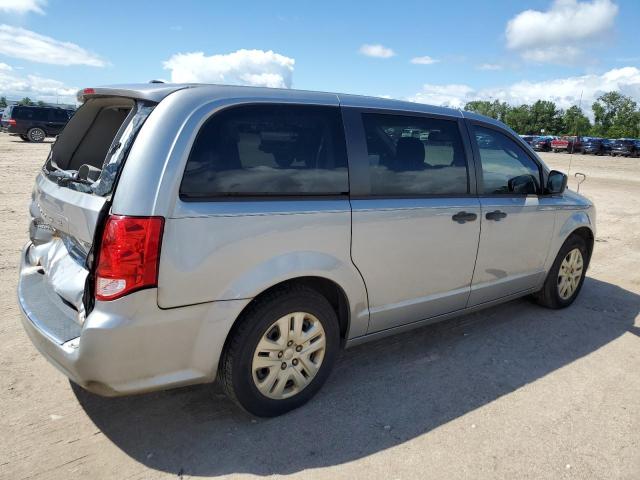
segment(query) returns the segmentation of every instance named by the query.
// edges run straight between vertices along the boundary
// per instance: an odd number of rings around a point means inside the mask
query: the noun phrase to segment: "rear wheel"
[[[34,142],[41,142],[45,139],[46,135],[44,131],[40,128],[36,127],[31,129],[27,132],[27,137],[29,141]]]
[[[572,304],[579,293],[585,277],[589,254],[585,240],[580,235],[572,235],[562,246],[549,273],[542,289],[533,296],[537,302],[546,307],[556,309],[564,308]]]
[[[244,409],[254,415],[268,417],[280,415],[301,406],[314,396],[328,377],[339,351],[340,337],[337,317],[333,308],[324,296],[307,287],[293,286],[268,294],[255,302],[241,317],[238,325],[231,334],[222,356],[219,369],[219,379],[228,396]]]

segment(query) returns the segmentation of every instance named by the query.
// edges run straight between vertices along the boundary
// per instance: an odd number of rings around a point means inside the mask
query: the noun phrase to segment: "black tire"
[[[45,131],[40,128],[36,127],[30,129],[27,133],[27,137],[29,141],[39,143],[43,141],[46,137],[46,135]]]
[[[578,235],[571,235],[565,242],[560,249],[541,290],[535,293],[533,296],[537,303],[548,308],[555,309],[565,308],[572,304],[579,293],[583,284],[590,258],[590,253],[584,239]],[[560,295],[558,284],[560,266],[569,253],[576,248],[580,250],[583,262],[582,273],[577,286],[575,290],[570,297],[563,299]]]
[[[265,295],[248,307],[232,330],[223,351],[218,370],[218,378],[226,394],[238,405],[251,414],[262,417],[271,417],[283,414],[301,406],[311,399],[319,390],[330,374],[340,349],[340,337],[338,320],[335,311],[326,298],[313,289],[304,286],[294,285],[285,287]],[[262,394],[254,382],[252,368],[253,355],[259,341],[276,320],[293,312],[307,312],[316,317],[322,325],[326,338],[324,357],[318,371],[308,385],[291,397],[280,399],[272,399]]]
[[[29,141],[29,138],[25,135],[20,135],[20,139],[24,141]]]

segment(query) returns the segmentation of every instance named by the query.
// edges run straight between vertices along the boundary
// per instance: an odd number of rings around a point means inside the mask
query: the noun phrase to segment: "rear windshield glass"
[[[330,107],[287,105],[252,105],[232,108],[216,114],[208,120],[199,132],[187,163],[180,190],[181,196],[188,198],[200,198],[239,195],[324,195],[348,193],[348,174],[343,132],[338,108]]]
[[[74,189],[103,195],[110,193],[125,157],[139,129],[155,105],[142,103],[128,98],[108,97],[90,99],[75,112],[53,146],[44,169],[50,177]]]

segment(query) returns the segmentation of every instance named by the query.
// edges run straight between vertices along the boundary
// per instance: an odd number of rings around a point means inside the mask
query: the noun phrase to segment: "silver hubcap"
[[[563,260],[560,266],[558,277],[558,292],[560,297],[564,300],[566,300],[572,296],[577,289],[580,282],[583,271],[583,258],[580,250],[576,248],[570,251]]]
[[[269,398],[278,400],[294,396],[309,385],[320,369],[325,353],[326,339],[325,332],[321,323],[314,315],[304,312],[294,312],[280,318],[269,327],[260,340],[254,352],[252,364],[252,374],[255,385],[262,394]]]

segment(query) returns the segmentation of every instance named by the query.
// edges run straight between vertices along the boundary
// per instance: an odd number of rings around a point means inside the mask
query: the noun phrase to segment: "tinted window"
[[[68,111],[63,109],[51,109],[50,112],[50,119],[55,122],[61,122],[65,123],[68,121],[69,117]]]
[[[468,192],[468,177],[465,153],[456,121],[432,119],[422,117],[380,114],[362,114],[366,136],[371,190],[371,195],[397,195],[464,194]]]
[[[483,194],[510,194],[515,193],[509,187],[509,181],[521,184],[520,176],[527,175],[533,176],[536,192],[540,187],[540,171],[538,166],[516,142],[504,134],[492,129],[474,126],[475,136],[479,149],[482,166],[483,182]]]
[[[210,197],[224,195],[254,195],[338,194],[348,192],[348,174],[343,132],[338,108],[276,105],[232,107],[215,115],[205,123],[198,135],[187,163],[181,186],[181,194],[191,197]]]
[[[27,107],[14,107],[13,112],[12,118],[21,120],[38,121],[44,121],[48,120],[48,109],[41,108]]]

